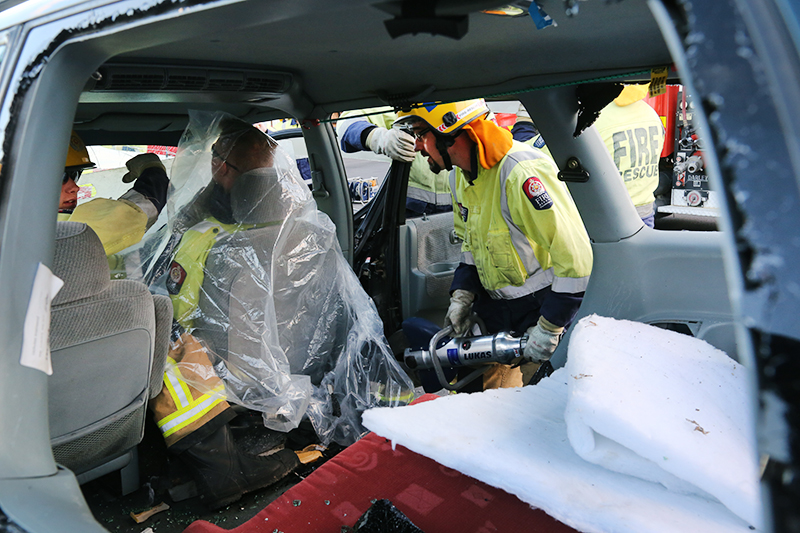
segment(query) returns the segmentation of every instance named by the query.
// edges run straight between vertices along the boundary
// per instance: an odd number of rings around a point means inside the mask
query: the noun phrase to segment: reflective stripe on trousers
[[[173,413],[157,421],[158,426],[162,432],[163,436],[167,437],[196,421],[220,403],[225,401],[225,388],[223,384],[217,386],[208,393],[193,399],[188,386],[180,377],[180,371],[176,362],[168,357],[168,368],[165,372],[164,379],[165,386],[176,408]]]
[[[428,203],[443,206],[449,206],[451,203],[451,197],[450,193],[437,193],[433,191],[426,190],[415,187],[409,185],[407,192],[407,197]]]

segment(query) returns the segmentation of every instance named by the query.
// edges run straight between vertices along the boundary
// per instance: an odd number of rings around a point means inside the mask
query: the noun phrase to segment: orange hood
[[[478,147],[478,159],[481,166],[486,169],[489,169],[496,165],[506,154],[511,149],[513,141],[511,131],[500,127],[492,121],[481,118],[466,124],[463,128]]]

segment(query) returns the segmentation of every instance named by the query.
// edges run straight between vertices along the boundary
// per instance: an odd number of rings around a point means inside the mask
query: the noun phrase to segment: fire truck
[[[692,123],[693,105],[683,86],[679,85],[667,85],[665,94],[645,99],[656,111],[660,116],[666,132],[664,146],[661,154],[659,186],[655,193],[657,213],[661,215],[666,214],[689,215],[712,217],[718,216],[718,203],[715,191],[710,190],[707,172],[704,167],[702,142],[698,137]]]

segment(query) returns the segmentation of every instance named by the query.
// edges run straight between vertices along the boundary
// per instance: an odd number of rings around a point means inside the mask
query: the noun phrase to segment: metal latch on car
[[[589,174],[582,166],[578,158],[573,156],[567,160],[566,169],[559,172],[558,175],[558,179],[565,182],[585,182],[589,180]]]
[[[450,233],[449,236],[449,242],[454,245],[463,242],[461,238],[457,235],[457,234],[454,228]]]
[[[312,191],[312,195],[316,198],[326,198],[330,196],[329,192],[325,189],[324,184],[324,179],[322,171],[316,170],[311,170]]]

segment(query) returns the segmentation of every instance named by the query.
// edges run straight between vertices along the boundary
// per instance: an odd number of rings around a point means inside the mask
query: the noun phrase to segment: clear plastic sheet
[[[331,219],[317,210],[310,192],[298,174],[295,162],[266,135],[272,156],[267,167],[243,157],[242,147],[250,141],[232,126],[228,115],[195,112],[180,144],[178,154],[172,166],[165,225],[157,223],[136,250],[130,250],[128,271],[137,273],[146,281],[153,280],[152,291],[171,295],[179,322],[207,348],[214,370],[224,383],[228,400],[263,413],[265,426],[285,432],[297,426],[304,415],[309,417],[322,443],[352,444],[365,432],[360,420],[363,410],[378,405],[400,405],[410,401],[414,385],[396,362],[386,342],[378,313],[342,254]],[[241,171],[227,192],[222,184],[226,164]],[[191,384],[205,393],[202,383]]]

